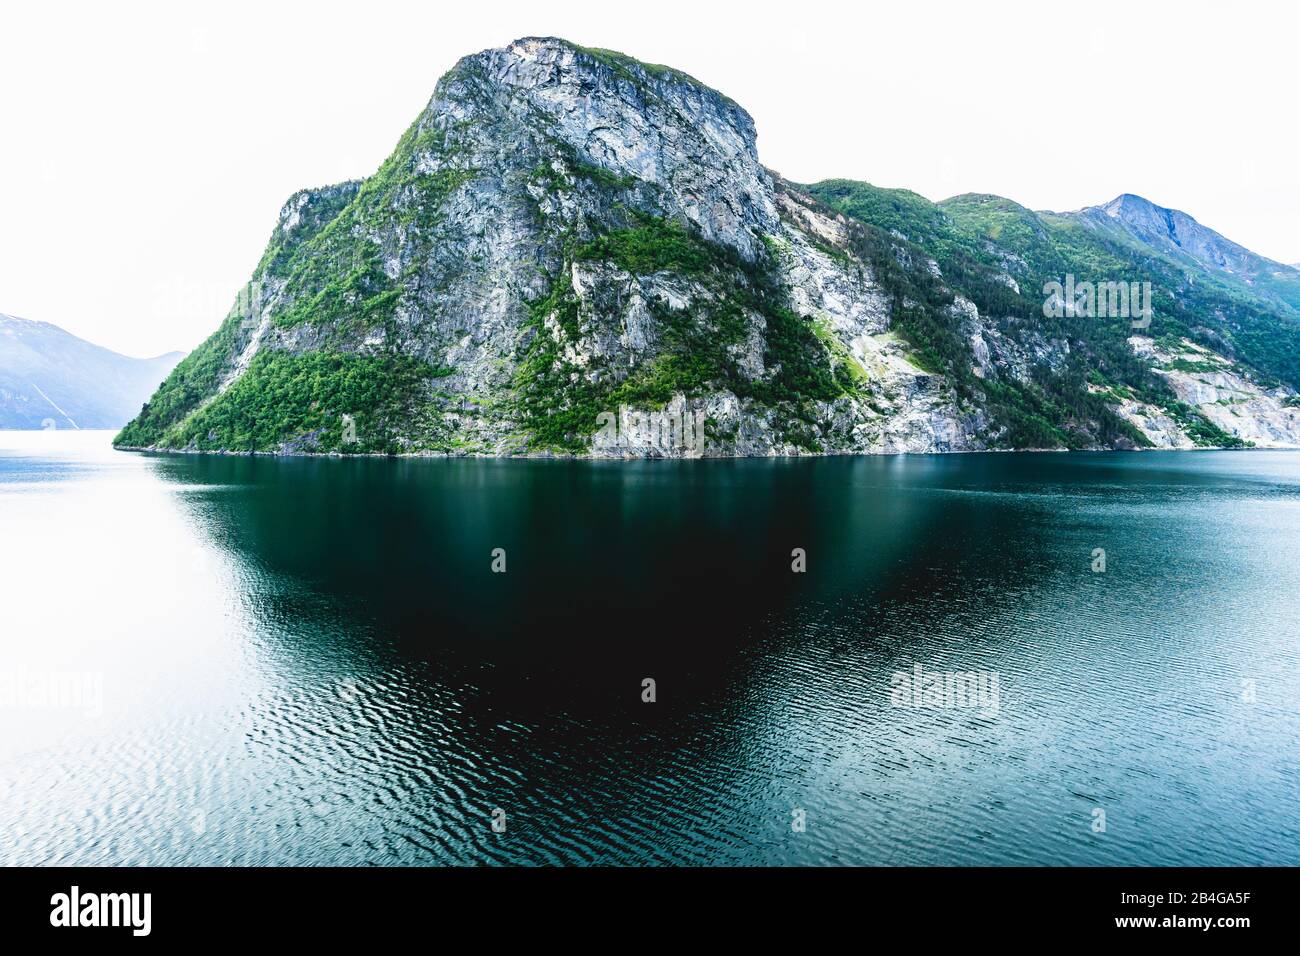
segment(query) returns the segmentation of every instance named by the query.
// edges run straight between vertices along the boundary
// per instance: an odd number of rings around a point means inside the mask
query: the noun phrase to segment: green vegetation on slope
[[[616,230],[574,248],[549,293],[531,305],[532,334],[513,382],[524,423],[539,446],[569,452],[584,451],[601,412],[615,410],[621,405],[660,407],[679,392],[688,398],[723,389],[778,409],[778,426],[787,440],[812,450],[810,400],[829,401],[858,390],[860,377],[841,360],[837,362],[808,319],[789,310],[771,275],[771,263],[749,264],[730,249],[708,242],[677,223],[642,215],[628,228]],[[651,304],[662,338],[662,354],[619,380],[614,375],[591,376],[592,369],[578,369],[564,359],[561,341],[544,325],[550,317],[565,341],[577,342],[585,332],[571,283],[572,261],[607,261],[640,276],[666,271],[691,277],[713,292],[714,301],[679,310]],[[751,332],[749,314],[758,314],[764,322],[764,364],[772,373],[757,382],[739,370],[737,352]]]
[[[1037,369],[1030,381],[978,377],[973,371],[973,355],[959,319],[950,312],[955,286],[986,315],[1014,317],[1027,326],[1041,318],[1041,304],[1009,287],[974,242],[954,230],[944,212],[917,195],[898,190],[878,190],[865,184],[836,181],[809,187],[814,197],[864,225],[852,235],[853,251],[872,266],[874,275],[894,300],[893,326],[913,344],[924,367],[947,376],[960,400],[983,404],[994,422],[985,438],[1000,448],[1084,448],[1126,441],[1140,447],[1150,443],[1143,434],[1114,413],[1106,398],[1087,389],[1088,364],[1082,356],[1072,355],[1064,369]],[[1136,374],[1143,369],[1120,339],[1121,347],[1113,349],[1117,361]],[[934,277],[921,263],[932,256],[940,266],[942,278]],[[925,246],[896,238],[895,233],[926,238]],[[1065,336],[1064,329],[1040,329],[1048,339]],[[860,218],[875,215],[879,223]]]
[[[207,397],[216,392],[231,352],[241,318],[238,313],[231,313],[218,330],[176,366],[143,408],[138,416],[126,425],[114,440],[114,445],[135,448],[157,445],[168,430],[196,408]]]
[[[1246,363],[1259,372],[1262,384],[1281,382],[1300,389],[1300,321],[1281,306],[1264,299],[1227,278],[1204,271],[1189,272],[1186,265],[1162,256],[1126,237],[1100,232],[1071,216],[1032,213],[1019,207],[1022,217],[1030,217],[1039,225],[1034,237],[1005,231],[1005,214],[997,197],[959,196],[939,204],[960,232],[974,240],[986,239],[1024,259],[1029,271],[1028,293],[1040,292],[1043,283],[1072,273],[1078,280],[1109,281],[1148,281],[1152,283],[1155,318],[1147,334],[1185,337]],[[1088,320],[1066,320],[1075,322],[1073,328],[1086,336]]]
[[[138,416],[116,438],[117,445],[183,447],[196,439],[200,448],[268,449],[292,436],[278,425],[314,421],[313,416],[290,409],[284,422],[276,422],[265,408],[255,408],[245,395],[237,404],[229,395],[263,381],[252,374],[281,376],[288,370],[281,352],[264,361],[260,353],[240,381],[191,422],[185,421],[214,393],[242,341],[240,332],[254,288],[280,288],[272,320],[282,328],[311,323],[327,330],[324,358],[300,357],[298,371],[311,369],[322,389],[343,389],[360,414],[366,393],[357,378],[388,363],[404,382],[410,371],[396,359],[355,356],[339,358],[349,344],[374,328],[392,332],[396,311],[408,289],[407,279],[432,241],[445,199],[473,177],[473,171],[449,165],[434,172],[425,171],[420,158],[433,151],[448,163],[442,131],[421,129],[414,123],[376,174],[365,181],[299,193],[290,201],[300,209],[297,224],[287,230],[278,225],[247,289],[220,329],[175,369]],[[415,239],[413,264],[395,279],[384,270],[385,251],[370,238],[395,225]],[[349,445],[348,451],[384,450],[386,438],[376,444]],[[238,409],[256,413],[250,421],[219,417]],[[216,433],[231,438],[231,445],[205,438],[216,421]],[[333,433],[317,422],[303,429],[325,428],[325,448]],[[341,362],[334,370],[341,378],[331,384],[330,367]]]
[[[1151,332],[1165,331],[1194,338],[1189,311],[1199,314],[1194,324],[1202,324],[1226,305],[1225,299],[1189,299],[1170,265],[1129,247],[1113,245],[1071,219],[1039,215],[999,196],[965,195],[935,205],[907,190],[882,190],[868,184],[834,179],[807,188],[816,199],[867,226],[856,239],[857,252],[869,261],[897,303],[895,325],[915,344],[926,363],[950,377],[962,398],[982,398],[994,419],[997,444],[1007,447],[1090,447],[1126,441],[1141,447],[1151,444],[1138,430],[1113,412],[1114,394],[1089,390],[1088,384],[1124,384],[1136,398],[1173,412],[1178,402],[1166,383],[1134,355],[1126,340],[1133,334],[1129,318],[1053,318],[1042,315],[1042,284],[1072,274],[1082,280],[1153,281],[1156,318]],[[1064,368],[1034,367],[1027,383],[1009,377],[979,379],[971,369],[972,355],[959,321],[948,310],[955,289],[971,300],[998,330],[1019,343],[1070,341],[1072,348]],[[1178,410],[1194,440],[1204,444],[1241,445],[1188,406]],[[931,256],[940,267],[941,279],[899,262],[900,246],[912,261]],[[1005,281],[1006,273],[1018,280],[1020,292]],[[1238,341],[1262,330],[1236,335]]]
[[[394,452],[403,448],[393,436],[409,430],[409,419],[422,403],[427,382],[435,372],[426,363],[404,356],[381,356],[331,352],[314,352],[298,355],[266,349],[256,355],[245,372],[228,389],[183,422],[158,437],[146,434],[139,420],[127,428],[117,440],[119,444],[138,446],[160,442],[168,447],[251,452],[276,450],[285,442],[305,440],[303,451]],[[353,428],[346,433],[344,415],[350,416]]]
[[[385,251],[371,238],[396,226],[428,240],[439,221],[441,208],[447,197],[473,177],[473,170],[447,166],[432,172],[423,170],[419,157],[443,149],[446,139],[438,129],[420,130],[418,123],[409,128],[378,172],[361,184],[354,197],[317,231],[290,245],[271,245],[255,277],[284,279],[283,306],[273,317],[276,324],[286,328],[308,322],[329,327],[336,338],[390,325],[405,292],[406,272],[394,278],[384,269]]]

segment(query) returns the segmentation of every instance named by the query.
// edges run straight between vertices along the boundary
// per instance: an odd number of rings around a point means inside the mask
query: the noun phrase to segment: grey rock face
[[[184,367],[159,406],[168,414],[131,432],[139,446],[222,450],[246,440],[251,450],[297,453],[356,450],[339,445],[342,415],[381,438],[366,447],[405,453],[674,457],[959,451],[1006,445],[1137,442],[1142,437],[1107,411],[1071,435],[1041,427],[1037,411],[1070,416],[1079,403],[1054,400],[1040,381],[1071,375],[1088,403],[1096,397],[1076,368],[1088,359],[1088,344],[1004,310],[1031,274],[1027,260],[983,235],[987,273],[848,214],[835,213],[760,164],[753,118],[730,99],[676,70],[550,38],[528,38],[462,59],[438,84],[432,98],[377,174],[365,181],[298,192],[285,204],[256,275],[194,368]],[[285,376],[323,354],[354,370],[420,365],[428,379],[392,407],[362,389],[374,408],[338,405],[332,394],[355,395],[342,371],[269,436],[238,417],[275,362]],[[1077,215],[1086,223],[1221,271],[1258,268],[1223,239],[1190,219],[1131,196]],[[1292,435],[1288,402],[1230,374],[1187,379],[1172,365],[1166,378],[1179,397],[1232,435],[1282,444]],[[1158,445],[1178,448],[1188,437],[1171,415],[1107,391],[1105,402]],[[1017,222],[1045,244],[1051,237],[1037,217],[1023,209]],[[975,197],[991,215],[1012,205],[995,197]],[[1102,416],[1124,435],[1087,430]]]
[[[525,374],[542,375],[559,412],[583,402],[622,427],[592,434],[565,451],[600,456],[756,455],[979,448],[979,419],[958,409],[944,379],[917,373],[900,339],[888,339],[893,301],[846,246],[845,225],[762,167],[752,118],[736,103],[680,72],[550,38],[528,38],[463,59],[448,73],[389,161],[371,180],[296,193],[285,205],[259,272],[236,306],[217,388],[187,414],[202,414],[255,368],[262,353],[300,356],[324,350],[417,357],[440,371],[421,407],[400,429],[399,448],[491,454],[545,454],[555,450],[537,437]],[[675,263],[640,266],[582,254],[583,245],[644,223],[666,223],[736,261],[733,278]],[[660,402],[613,400],[620,386],[694,361],[680,343],[685,334],[701,348],[726,338],[722,361],[734,384],[692,382]],[[816,363],[857,379],[840,398],[802,397],[785,381],[797,356],[776,349],[772,308],[795,315]],[[661,441],[638,415],[662,412],[708,422],[689,449]],[[368,295],[391,310],[384,321],[357,322],[355,304]],[[312,451],[315,433],[283,439],[281,452]],[[751,272],[766,277],[761,308]],[[184,434],[184,418],[169,433]]]
[[[463,62],[456,72],[481,73],[504,97],[503,108],[522,127],[548,127],[551,134],[572,148],[579,160],[646,185],[658,195],[660,212],[692,222],[706,239],[731,245],[751,260],[757,255],[755,233],[772,233],[778,224],[770,176],[758,161],[753,119],[737,104],[680,73],[664,68],[654,71],[617,54],[586,51],[555,39],[527,38],[501,50],[491,50]],[[436,96],[431,111],[439,107]]]
[[[1228,434],[1264,448],[1300,447],[1300,400],[1294,390],[1284,387],[1266,388],[1257,383],[1247,371],[1221,355],[1184,339],[1177,347],[1159,346],[1148,336],[1133,336],[1128,342],[1135,353],[1151,362],[1153,367],[1168,383],[1178,398]],[[1162,411],[1140,402],[1126,400],[1120,412],[1143,431],[1159,448],[1190,448],[1195,446],[1183,425]]]

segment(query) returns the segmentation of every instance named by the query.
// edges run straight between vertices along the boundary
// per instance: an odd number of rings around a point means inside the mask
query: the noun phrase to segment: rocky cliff
[[[1015,249],[959,246],[948,213],[924,211],[919,230],[856,213],[830,193],[787,183],[759,163],[753,119],[734,101],[676,70],[551,38],[528,38],[460,60],[374,177],[297,194],[286,204],[254,276],[217,332],[179,367],[118,439],[119,446],[187,450],[673,456],[966,450],[990,447],[1132,447],[1157,444],[1125,407],[1126,396],[1089,379],[1089,364],[1142,380],[1135,394],[1160,408],[1178,399],[1130,343],[1127,325],[1107,326],[1105,348],[1082,347],[1070,330],[1042,324],[1035,271],[1018,276]]]

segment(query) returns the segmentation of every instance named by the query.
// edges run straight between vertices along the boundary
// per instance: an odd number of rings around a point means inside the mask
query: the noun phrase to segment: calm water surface
[[[15,864],[859,863],[864,864],[1300,864],[1300,454],[1277,452],[917,456],[815,460],[615,463],[254,459],[117,454],[104,433],[0,433],[0,862]],[[891,707],[891,678],[915,667],[997,674],[998,710]],[[807,573],[791,573],[791,549],[807,551]],[[491,572],[494,548],[506,550],[507,573]],[[1093,549],[1106,549],[1106,573],[1092,572]],[[641,701],[643,679],[656,680],[657,701]],[[495,808],[506,812],[505,834],[489,825]],[[792,830],[793,809],[806,811],[806,831]],[[62,700],[38,693],[64,681]]]

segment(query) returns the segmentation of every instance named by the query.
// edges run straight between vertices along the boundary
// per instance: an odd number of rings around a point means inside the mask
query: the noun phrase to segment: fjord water
[[[1248,452],[967,455],[760,461],[626,462],[278,459],[117,453],[104,433],[0,433],[0,859],[9,864],[433,864],[437,863],[1300,864],[1300,453]],[[891,679],[917,666],[998,675],[997,709],[891,707]],[[38,691],[71,674],[83,692],[54,701]],[[793,548],[806,550],[807,572],[791,572]],[[656,702],[642,702],[643,679],[656,680]],[[506,573],[492,573],[495,548],[505,549]],[[1095,548],[1106,549],[1106,571],[1093,571]],[[505,833],[492,830],[493,810],[505,811]]]

